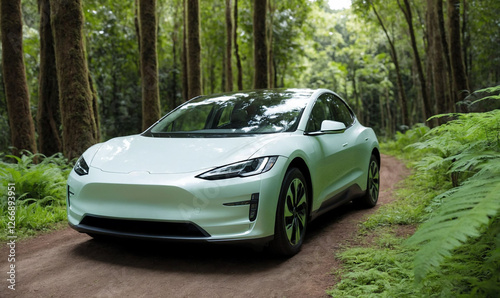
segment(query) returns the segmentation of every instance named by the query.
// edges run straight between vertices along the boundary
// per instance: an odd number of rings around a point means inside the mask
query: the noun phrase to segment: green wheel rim
[[[287,190],[284,208],[284,217],[285,229],[288,241],[292,245],[296,245],[300,243],[305,231],[307,216],[307,205],[306,190],[303,182],[299,178],[295,178],[289,185]]]
[[[372,202],[376,202],[378,199],[380,183],[379,175],[379,169],[378,165],[376,161],[372,160],[370,164],[370,166],[368,175],[368,189]]]

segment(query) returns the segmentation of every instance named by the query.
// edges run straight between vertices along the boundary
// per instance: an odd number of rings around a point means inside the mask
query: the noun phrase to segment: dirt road
[[[330,273],[340,265],[334,255],[343,244],[354,239],[360,220],[375,210],[357,210],[350,204],[326,214],[312,223],[308,230],[302,251],[290,260],[278,259],[245,247],[213,245],[203,245],[139,242],[99,242],[84,234],[80,234],[69,228],[19,242],[16,247],[16,291],[7,289],[8,253],[6,245],[2,245],[0,259],[0,297],[319,297],[326,296],[325,291],[335,283],[336,277]],[[379,206],[393,201],[391,194],[394,185],[408,174],[406,167],[392,157],[383,156],[381,171],[382,183]]]

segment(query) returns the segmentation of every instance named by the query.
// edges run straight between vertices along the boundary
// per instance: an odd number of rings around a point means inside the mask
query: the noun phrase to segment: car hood
[[[146,171],[152,174],[183,173],[200,171],[248,159],[266,144],[283,136],[283,134],[269,134],[244,137],[224,138],[156,138],[137,135],[112,139],[102,144],[93,157],[90,166],[107,172],[122,173],[128,173],[138,171]]]

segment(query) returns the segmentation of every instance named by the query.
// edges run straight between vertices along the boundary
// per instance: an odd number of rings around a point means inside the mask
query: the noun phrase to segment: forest
[[[332,295],[414,295],[428,285],[425,296],[457,294],[491,296],[500,291],[500,199],[500,112],[500,1],[493,0],[353,0],[350,8],[334,11],[327,0],[224,0],[143,0],[127,1],[105,0],[0,0],[1,53],[0,72],[0,153],[3,197],[9,180],[15,179],[23,190],[26,209],[19,225],[34,231],[47,229],[51,223],[64,220],[65,179],[72,163],[91,145],[119,136],[140,133],[166,113],[195,96],[229,91],[269,88],[328,88],[339,94],[354,110],[360,122],[376,131],[384,152],[405,160],[414,171],[401,195],[405,205],[419,207],[405,215],[388,208],[384,219],[376,217],[365,222],[365,232],[400,225],[422,225],[408,241],[391,238],[389,246],[370,251],[348,250],[341,256],[351,272],[343,277],[341,286],[328,292]],[[366,257],[371,253],[380,254],[411,268],[392,277],[393,265],[371,264],[381,270],[373,276],[360,277],[366,269],[351,260]],[[382,279],[393,284],[398,280],[397,286],[380,285],[373,281]],[[2,197],[2,211],[7,212],[6,198]],[[0,229],[5,227],[5,219],[0,219]],[[466,253],[472,246],[476,254]],[[463,279],[453,281],[459,274]]]

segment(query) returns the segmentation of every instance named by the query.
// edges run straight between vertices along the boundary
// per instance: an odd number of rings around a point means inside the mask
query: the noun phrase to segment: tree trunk
[[[254,61],[254,88],[259,89],[268,88],[268,63],[266,37],[266,4],[267,0],[254,0],[253,23]]]
[[[92,77],[89,72],[88,78],[89,82],[90,89],[92,97],[92,110],[95,121],[96,127],[94,136],[97,142],[100,142],[101,137],[100,128],[100,120],[99,113],[98,96],[97,91],[94,87],[95,85],[93,80]]]
[[[142,129],[145,130],[157,121],[161,117],[158,78],[157,45],[157,28],[156,5],[156,0],[139,0],[138,14],[139,24],[140,59],[142,91]]]
[[[38,7],[40,15],[40,65],[38,110],[37,116],[38,128],[38,146],[39,152],[47,156],[63,151],[62,137],[60,131],[61,122],[60,107],[60,103],[54,47],[54,42],[50,20],[50,4],[49,0],[38,0]]]
[[[453,82],[451,66],[448,41],[446,35],[444,16],[443,7],[443,0],[436,0],[436,8],[439,27],[439,34],[441,39],[442,49],[442,56],[444,60],[446,68],[446,76],[447,82],[445,91],[446,105],[445,110],[449,112],[455,112],[455,105],[452,101],[453,87]],[[442,117],[441,120],[445,120]]]
[[[267,30],[268,34],[267,32],[268,43],[267,41],[268,49],[268,87],[270,88],[274,88],[275,86],[274,64],[273,41],[273,22],[275,9],[275,5],[272,5],[273,0],[268,0],[269,22],[269,24]]]
[[[178,106],[177,88],[178,80],[177,71],[179,67],[177,63],[178,62],[177,58],[178,54],[177,55],[178,42],[179,38],[178,35],[178,31],[181,25],[180,23],[185,19],[179,17],[179,4],[175,2],[174,15],[174,26],[172,31],[170,34],[172,45],[172,62],[173,60],[172,70],[170,73],[171,78],[169,84],[169,94],[167,100],[167,108],[169,112]]]
[[[18,155],[22,154],[21,150],[27,150],[33,153],[36,153],[35,129],[30,109],[30,102],[24,63],[23,52],[22,16],[21,7],[21,0],[0,0],[1,35],[2,49],[3,75],[11,137],[12,145],[14,148],[13,154]]]
[[[234,0],[234,42],[235,54],[238,72],[237,76],[237,80],[238,90],[242,90],[243,88],[242,68],[241,61],[239,53],[239,49],[237,40],[238,32],[237,34],[238,14],[238,0]]]
[[[470,46],[470,36],[468,28],[468,5],[467,0],[462,0],[463,6],[463,17],[462,30],[461,32],[462,36],[463,54],[462,52],[463,57],[466,76],[468,78],[470,71],[470,69],[467,57],[468,57],[469,50],[468,50]]]
[[[202,94],[201,73],[201,55],[200,32],[200,21],[199,0],[187,0],[187,46],[188,52],[187,56],[188,82],[188,97],[189,99]]]
[[[462,53],[462,46],[460,34],[460,0],[448,0],[448,21],[450,45],[450,57],[452,70],[453,84],[453,92],[452,97],[455,104],[458,102],[463,100],[467,95],[466,91],[469,90],[467,75],[466,75]],[[466,111],[462,109],[462,113]]]
[[[187,5],[186,0],[183,0],[183,34],[181,59],[182,69],[182,97],[184,102],[188,100],[189,100],[188,95],[188,77],[187,54],[188,51],[187,46]]]
[[[400,4],[400,7],[404,14],[408,25],[414,57],[418,75],[418,79],[420,83],[420,89],[424,111],[424,120],[425,120],[432,116],[432,111],[430,102],[428,94],[426,90],[426,78],[425,78],[419,53],[416,40],[413,24],[412,13],[410,4],[408,0],[404,0],[404,9]]]
[[[402,81],[399,63],[396,49],[395,48],[393,40],[391,39],[385,26],[376,9],[374,4],[370,0],[370,4],[384,32],[389,43],[391,52],[391,57],[395,66],[397,78],[398,91],[401,105],[402,125],[409,125],[408,120],[408,112],[406,95]]]
[[[232,23],[231,4],[231,0],[226,0],[225,17],[226,15],[226,56],[226,60],[225,64],[226,70],[226,82],[225,91],[233,91],[233,83],[232,60],[232,43],[233,27]]]
[[[88,70],[82,33],[83,25],[83,16],[81,0],[72,1],[62,0],[50,0],[52,28],[55,41],[55,47],[57,74],[59,86],[59,95],[61,99],[61,111],[63,130],[63,139],[64,155],[69,159],[77,158],[89,147],[96,143],[96,121],[94,117],[91,89],[89,83]]]
[[[141,45],[140,42],[140,34],[139,15],[139,5],[138,1],[140,0],[135,0],[134,16],[134,20],[135,30],[138,44],[138,48],[140,52]],[[140,60],[139,58],[139,62],[140,64]]]
[[[434,94],[437,105],[437,113],[447,113],[447,103],[446,90],[448,83],[443,54],[443,46],[441,38],[441,32],[439,28],[438,11],[438,3],[434,0],[427,0],[428,7],[427,8],[428,14],[427,19],[428,23],[429,41],[430,58],[432,62],[432,69],[434,84]]]

